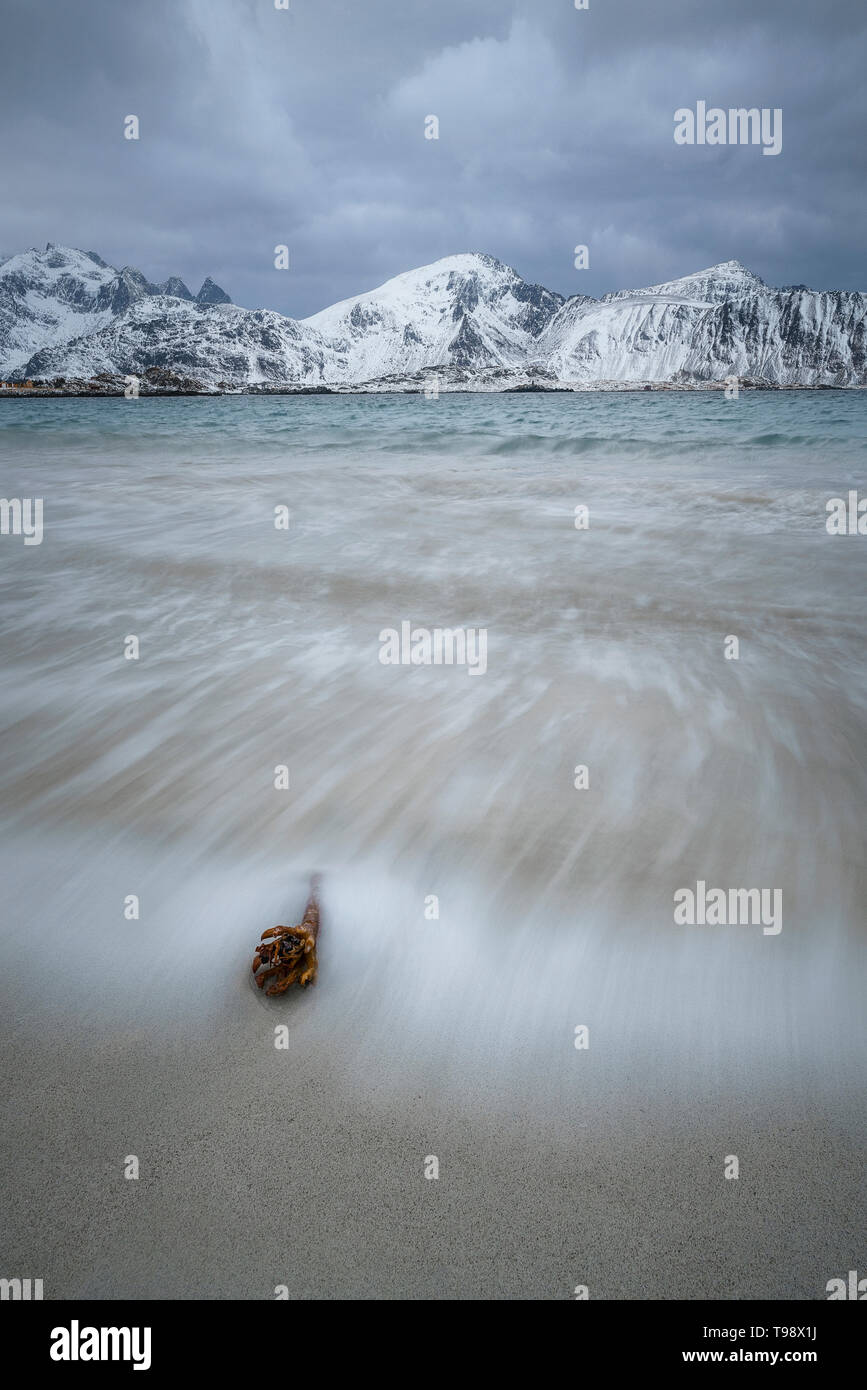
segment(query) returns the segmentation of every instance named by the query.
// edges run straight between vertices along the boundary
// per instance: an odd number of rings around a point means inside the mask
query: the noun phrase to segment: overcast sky
[[[524,277],[568,295],[645,285],[736,257],[772,284],[806,283],[815,288],[865,289],[867,3],[855,0],[595,0],[583,12],[570,0],[290,0],[288,13],[262,0],[1,0],[0,107],[2,111],[0,249],[4,255],[50,241],[95,250],[113,265],[135,264],[153,281],[179,273],[195,292],[209,273],[241,304],[303,316],[406,270],[459,251],[485,251],[514,266]],[[783,147],[775,158],[752,146],[678,146],[673,141],[674,111],[702,100],[713,106],[783,108]],[[274,246],[290,246],[290,271],[274,269]],[[573,247],[589,246],[590,270],[574,269]],[[124,117],[140,119],[140,140],[123,139]],[[439,117],[439,140],[423,137],[428,114]]]

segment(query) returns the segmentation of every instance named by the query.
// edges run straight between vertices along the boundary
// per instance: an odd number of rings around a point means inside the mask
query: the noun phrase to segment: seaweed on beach
[[[285,993],[296,981],[303,989],[315,982],[318,969],[316,946],[320,923],[320,910],[318,894],[318,879],[313,877],[310,894],[301,923],[292,927],[279,925],[264,932],[254,955],[252,968],[257,986],[261,989],[270,981],[264,993],[272,996]]]

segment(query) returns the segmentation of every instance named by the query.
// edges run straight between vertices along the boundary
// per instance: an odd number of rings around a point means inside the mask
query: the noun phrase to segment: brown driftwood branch
[[[265,931],[254,955],[252,966],[257,986],[261,989],[270,981],[265,992],[269,995],[283,994],[294,982],[305,988],[315,981],[318,968],[316,945],[320,923],[320,909],[318,893],[319,878],[313,877],[310,894],[301,923],[292,927],[278,926]]]

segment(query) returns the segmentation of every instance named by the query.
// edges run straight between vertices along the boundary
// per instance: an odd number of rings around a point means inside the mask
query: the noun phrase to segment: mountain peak
[[[765,284],[758,276],[737,259],[732,259],[715,265],[705,270],[696,272],[693,276],[688,278],[715,277],[719,279],[732,280],[741,283],[750,283],[760,285]]]
[[[362,379],[437,366],[469,367],[473,363],[506,368],[522,364],[562,303],[562,296],[524,281],[514,269],[484,252],[457,253],[397,275],[373,290],[335,304],[304,320],[303,324],[340,345],[349,375]]]
[[[191,301],[194,297],[182,279],[177,276],[171,276],[158,287],[161,294],[186,300]]]
[[[738,260],[729,260],[666,282],[658,283],[642,289],[616,291],[603,296],[604,302],[628,300],[666,299],[696,304],[718,304],[765,288],[763,281]]]
[[[486,253],[475,251],[461,253],[453,253],[419,269],[422,270],[451,270],[459,272],[476,271],[480,269],[488,269],[494,271],[506,271],[513,275],[517,273],[500,260]]]
[[[205,305],[230,304],[231,300],[224,290],[219,286],[208,275],[195,298],[197,303]]]
[[[756,278],[750,270],[741,262],[737,258],[718,263],[703,271],[695,272],[698,274],[705,274],[714,272],[725,273],[742,273],[749,277]]]

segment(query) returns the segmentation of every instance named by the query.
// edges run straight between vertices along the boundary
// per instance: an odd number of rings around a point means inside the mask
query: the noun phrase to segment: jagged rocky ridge
[[[195,299],[183,281],[174,276],[160,285],[151,284],[140,271],[129,266],[119,270],[107,265],[97,254],[48,244],[43,252],[32,250],[12,257],[0,264],[0,375],[16,376],[31,375],[30,360],[44,352],[61,352],[100,334],[140,303],[151,298],[205,305],[229,302],[229,297],[208,277]]]
[[[494,258],[480,254],[456,255],[396,277],[382,286],[298,321],[272,311],[239,309],[209,277],[195,298],[176,276],[157,287],[135,269],[114,270],[94,254],[49,245],[44,252],[30,251],[0,264],[0,375],[36,379],[86,379],[101,373],[143,375],[154,367],[210,389],[270,388],[419,390],[437,377],[440,389],[504,390],[665,383],[694,387],[710,386],[733,374],[778,386],[859,386],[867,384],[866,295],[769,287],[735,260],[647,289],[568,298],[529,283]]]

